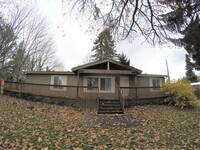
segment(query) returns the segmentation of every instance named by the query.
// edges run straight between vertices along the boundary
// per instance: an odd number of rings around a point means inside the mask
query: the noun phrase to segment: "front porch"
[[[154,94],[150,93],[151,89],[155,89],[155,87],[119,87],[118,91],[117,92],[118,98],[105,98],[105,95],[99,92],[99,87],[93,87],[88,93],[88,87],[86,86],[57,86],[53,85],[35,84],[25,83],[9,82],[5,82],[4,90],[9,96],[9,94],[14,96],[18,94],[20,96],[21,94],[21,97],[27,99],[35,96],[36,97],[43,102],[44,100],[49,98],[50,101],[53,101],[53,99],[56,99],[58,104],[61,103],[65,103],[72,106],[91,108],[97,108],[100,113],[103,112],[104,114],[107,110],[107,113],[111,113],[116,112],[123,113],[125,109],[124,108],[129,105],[130,101],[133,103],[134,101],[138,101],[146,99],[156,98],[163,97],[164,93],[163,92],[159,92],[155,93]],[[145,92],[143,91],[147,91],[147,88],[149,92]],[[112,110],[116,110],[116,111],[111,112]],[[151,100],[149,100],[149,103],[151,103]],[[55,88],[55,90],[51,89]],[[111,111],[108,109],[113,109],[111,110]],[[159,88],[161,87],[156,87]],[[107,109],[104,108],[109,108]]]

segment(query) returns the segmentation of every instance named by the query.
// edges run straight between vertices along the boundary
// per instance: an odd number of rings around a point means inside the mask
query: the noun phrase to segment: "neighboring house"
[[[148,96],[151,97],[157,96],[162,94],[160,87],[164,84],[166,75],[142,74],[141,70],[130,66],[124,65],[122,63],[109,59],[105,59],[93,62],[82,65],[72,68],[72,72],[58,72],[54,71],[26,72],[26,78],[25,83],[46,84],[50,84],[52,85],[49,90],[52,92],[68,93],[72,93],[67,86],[76,87],[76,92],[81,93],[76,95],[80,97],[85,94],[84,93],[89,95],[93,93],[94,89],[98,87],[98,96],[101,98],[119,99],[119,91],[121,88],[122,93],[125,98],[135,98],[135,96],[142,97]],[[77,86],[81,88],[77,89]],[[151,86],[153,88],[147,88]]]
[[[200,99],[200,82],[195,82],[197,83],[191,83],[191,85],[194,89],[194,91],[197,97]]]

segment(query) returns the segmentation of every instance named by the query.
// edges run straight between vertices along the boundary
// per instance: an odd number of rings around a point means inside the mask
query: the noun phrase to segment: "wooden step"
[[[113,107],[117,106],[115,107],[120,106],[122,105],[119,103],[99,103],[99,106],[115,106]]]
[[[123,113],[122,109],[121,111],[113,111],[101,110],[103,111],[98,111],[98,114],[123,114]]]
[[[121,110],[121,107],[99,107],[99,110],[110,110],[108,111],[117,110]]]
[[[120,101],[115,99],[100,99],[99,102],[99,108],[98,113],[101,114],[122,114],[123,112],[122,110]]]

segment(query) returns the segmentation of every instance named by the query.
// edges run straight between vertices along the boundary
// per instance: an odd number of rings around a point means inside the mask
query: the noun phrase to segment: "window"
[[[161,85],[160,79],[152,79],[152,82],[153,90],[159,90],[161,89],[157,87],[160,87]]]
[[[58,88],[62,89],[63,88],[59,85],[63,85],[64,84],[64,80],[63,77],[55,76],[54,79],[54,88]]]
[[[114,77],[103,77],[105,76],[99,77],[95,77],[89,76],[91,77],[85,77],[84,81],[84,85],[88,87],[87,88],[86,93],[87,91],[89,92],[93,90],[98,90],[93,88],[95,87],[98,87],[99,88],[99,92],[102,93],[115,93],[115,90]]]
[[[100,83],[100,90],[103,91],[111,91],[111,78],[101,78],[100,81],[101,85]]]
[[[94,87],[98,87],[98,78],[87,78],[87,89],[89,90],[93,90]]]

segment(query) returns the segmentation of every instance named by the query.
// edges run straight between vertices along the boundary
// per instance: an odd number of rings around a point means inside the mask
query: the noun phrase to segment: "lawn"
[[[45,150],[58,149],[75,149],[79,150],[84,149],[161,149],[200,149],[200,109],[180,109],[169,106],[138,106],[127,109],[125,115],[111,116],[96,115],[96,110],[88,110],[63,106],[52,105],[36,102],[31,102],[5,96],[0,96],[0,149],[41,149]],[[134,120],[129,126],[125,126],[115,123],[111,126],[103,124],[103,122],[99,123],[99,120],[105,119],[105,124],[109,117],[110,118],[116,118],[114,117],[127,119],[130,118]]]

